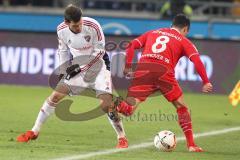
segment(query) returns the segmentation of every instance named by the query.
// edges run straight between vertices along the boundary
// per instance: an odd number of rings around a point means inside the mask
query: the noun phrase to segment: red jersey
[[[143,48],[141,59],[154,59],[156,60],[156,62],[162,63],[168,66],[172,69],[174,69],[178,61],[182,56],[186,56],[190,59],[193,55],[197,55],[199,53],[198,52],[195,46],[185,37],[179,33],[176,29],[172,28],[163,28],[161,29],[155,30],[147,32],[134,40],[138,42],[140,46],[139,48]],[[132,60],[129,59],[131,62]]]
[[[174,28],[161,28],[163,29],[154,30],[147,32],[139,37],[131,41],[131,45],[129,47],[126,51],[126,66],[127,68],[131,67],[132,59],[133,61],[134,53],[135,49],[143,48],[142,54],[139,62],[144,61],[148,61],[153,62],[160,63],[167,67],[170,72],[174,73],[174,69],[179,60],[183,56],[187,56],[194,64],[196,69],[205,84],[209,82],[208,78],[206,74],[205,68],[199,57],[198,51],[193,43],[184,36],[179,33],[179,31]]]

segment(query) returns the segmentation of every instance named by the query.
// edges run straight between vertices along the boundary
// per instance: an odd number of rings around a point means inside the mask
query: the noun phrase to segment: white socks
[[[118,138],[126,137],[125,136],[125,132],[123,126],[122,120],[121,119],[117,122],[115,122],[108,117],[109,120],[116,133]]]
[[[36,120],[35,123],[34,128],[33,126],[32,131],[36,134],[38,134],[40,131],[42,125],[48,118],[50,116],[55,112],[55,107],[50,105],[49,104],[48,100],[49,101],[48,99],[47,101],[45,101],[41,109],[40,110],[40,111]],[[50,103],[53,104],[51,101]]]
[[[49,101],[49,99],[45,101],[40,111],[33,127],[32,130],[35,134],[38,134],[40,131],[42,124],[55,112],[55,108],[56,104],[52,102]],[[121,120],[117,122],[112,121],[108,116],[108,118],[109,120],[116,133],[118,138],[120,138],[125,137],[125,133],[122,122]]]

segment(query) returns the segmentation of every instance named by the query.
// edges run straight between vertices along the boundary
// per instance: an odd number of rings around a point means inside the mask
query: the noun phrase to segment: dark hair
[[[65,21],[69,22],[74,21],[72,22],[77,22],[81,19],[82,15],[82,12],[80,8],[71,4],[72,5],[68,5],[65,10],[64,15]]]
[[[172,26],[177,26],[175,27],[183,28],[187,26],[189,30],[190,28],[190,20],[186,15],[182,14],[177,14],[174,18],[172,24]]]

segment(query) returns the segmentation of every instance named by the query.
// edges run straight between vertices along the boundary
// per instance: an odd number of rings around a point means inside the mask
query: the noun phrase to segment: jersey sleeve
[[[189,40],[187,38],[185,39],[184,39],[182,43],[183,45],[183,54],[189,58],[191,61],[191,57],[195,55],[199,55],[198,51],[194,44]]]
[[[104,52],[105,54],[105,38],[102,28],[99,23],[95,20],[92,20],[92,21],[94,24],[93,28],[92,26],[93,42],[93,52],[96,52],[96,55],[101,52]]]
[[[145,46],[145,45],[148,35],[151,31],[149,31],[145,33],[138,37],[133,40],[133,41],[137,41],[135,42],[139,43],[139,48],[137,49],[142,48]]]
[[[200,77],[201,77],[203,84],[209,83],[209,80],[207,75],[206,70],[201,60],[199,55],[195,56],[192,56],[191,60],[194,64],[196,70]]]
[[[63,35],[61,31],[59,31],[57,32],[58,38],[58,48],[57,52],[59,60],[59,64],[57,72],[59,73],[57,74],[63,74],[65,73],[67,68],[70,64],[71,57],[68,51],[68,47],[64,41],[64,39]]]
[[[201,78],[203,82],[203,84],[209,83],[209,80],[207,76],[206,70],[200,58],[199,52],[198,51],[194,44],[189,40],[187,39],[186,38],[183,44],[184,49],[184,53],[193,63],[197,72]]]
[[[134,57],[134,53],[136,49],[139,49],[144,47],[149,33],[151,31],[147,32],[131,41],[129,46],[126,50],[126,57],[125,68],[130,68],[132,63],[132,61]]]

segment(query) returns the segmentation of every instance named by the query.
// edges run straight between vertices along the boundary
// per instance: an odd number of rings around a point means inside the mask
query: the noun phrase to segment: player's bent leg
[[[113,108],[112,95],[107,93],[106,93],[98,96],[99,99],[101,99],[101,106],[104,112],[108,113],[108,118],[117,135],[118,139],[118,143],[116,147],[117,148],[126,148],[128,147],[128,143],[124,129],[122,121],[120,117],[115,115],[113,119],[113,115],[112,115],[107,112],[112,112]],[[112,113],[115,114],[119,114],[117,113]]]
[[[118,113],[113,104],[112,97],[113,96],[109,93],[102,93],[97,97],[101,100],[100,104],[101,102],[101,107],[104,112],[108,114],[108,116],[111,120],[116,121],[116,122],[120,120],[120,117]]]
[[[152,87],[152,85],[148,86],[149,85],[138,85],[133,83],[128,89],[128,94],[126,100],[123,100],[121,97],[116,101],[115,106],[117,106],[117,110],[120,114],[121,113],[126,116],[131,116],[134,112],[138,106],[141,102],[145,101],[148,96],[155,92],[155,91]],[[138,82],[137,80],[136,82]]]
[[[101,94],[97,97],[102,101],[100,103],[102,104],[100,105],[102,109],[105,113],[108,113],[109,107],[113,106],[112,105],[112,95],[108,93],[103,93],[105,94]]]
[[[193,136],[192,123],[190,114],[186,105],[185,104],[183,99],[183,95],[181,95],[181,96],[172,102],[172,104],[176,107],[178,116],[178,120],[179,124],[183,131],[185,135],[187,143],[188,150],[191,152],[203,152],[202,148],[199,147],[195,144]]]
[[[65,86],[61,87],[62,90],[61,92],[57,91],[53,91],[53,92],[45,101],[41,108],[37,118],[33,127],[32,130],[30,130],[25,133],[18,136],[17,139],[18,142],[29,142],[30,140],[34,140],[38,137],[41,127],[52,114],[54,113],[56,105],[58,104],[58,102],[66,96],[68,91],[65,89],[68,89],[63,87]],[[63,92],[62,91],[66,91],[65,93]]]

